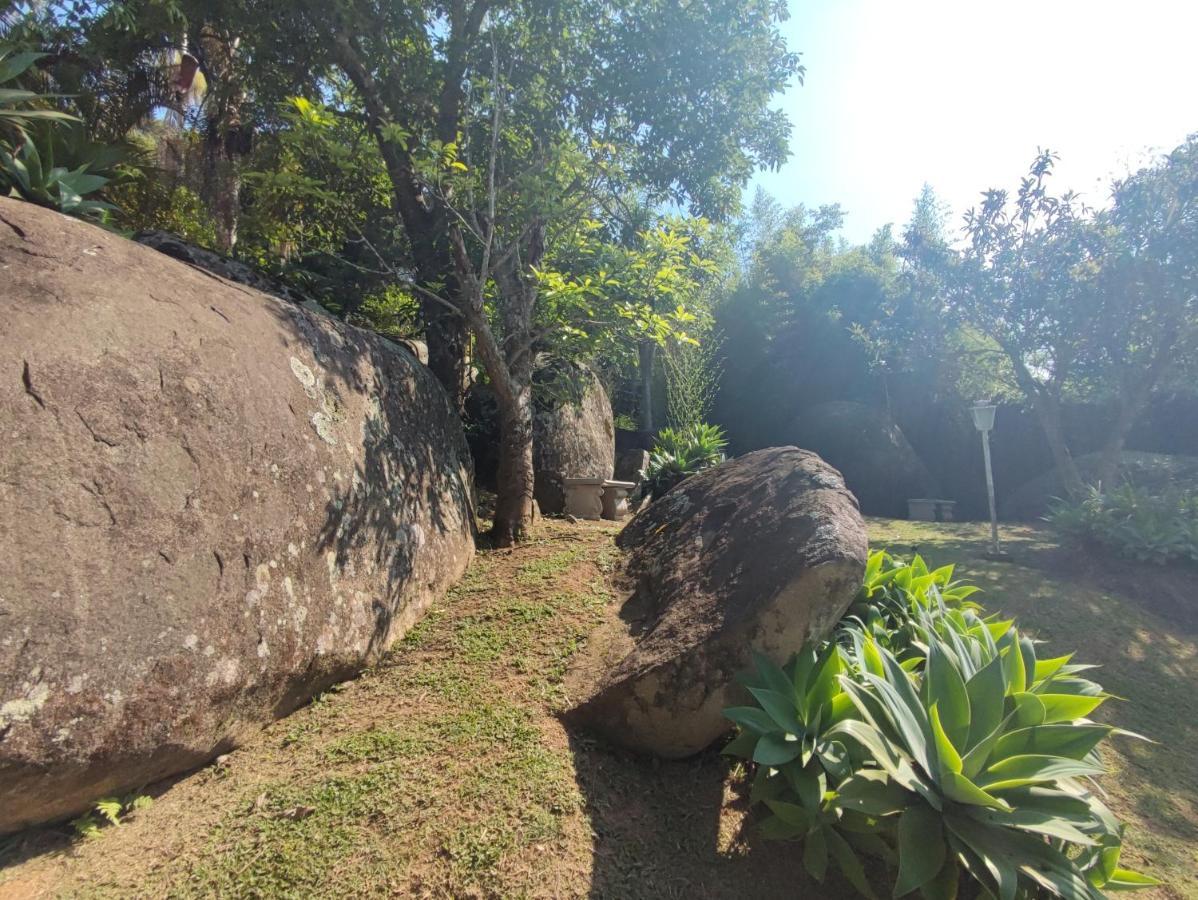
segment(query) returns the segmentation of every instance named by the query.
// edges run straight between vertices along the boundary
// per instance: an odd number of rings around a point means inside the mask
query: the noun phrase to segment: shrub
[[[724,460],[724,450],[727,446],[723,430],[717,426],[702,423],[679,429],[666,428],[659,431],[645,474],[645,487],[652,499],[656,499],[685,478],[699,471],[717,465]]]
[[[8,45],[0,45],[0,194],[11,195],[81,217],[100,216],[113,208],[110,204],[84,197],[98,191],[110,181],[113,167],[123,160],[125,153],[120,149],[94,144],[87,139],[77,118],[47,105],[51,96],[21,88],[18,82],[44,54],[20,51]]]
[[[1151,494],[1128,483],[1106,493],[1091,487],[1086,496],[1077,502],[1057,500],[1046,519],[1065,537],[1102,546],[1129,558],[1162,564],[1178,560],[1198,562],[1198,495],[1182,491]]]
[[[994,898],[1032,897],[1044,892],[1067,898],[1099,898],[1104,890],[1146,887],[1156,880],[1118,866],[1123,828],[1087,782],[1103,770],[1096,748],[1117,729],[1086,718],[1109,697],[1069,656],[1041,659],[1032,640],[967,599],[972,589],[953,583],[951,567],[930,571],[918,557],[908,566],[881,552],[871,555],[863,590],[830,641],[805,646],[783,668],[758,655],[755,673],[742,679],[757,705],[725,710],[741,731],[724,751],[756,766],[750,798],[770,810],[760,827],[768,838],[802,841],[804,867],[820,881],[833,863],[863,895],[873,896],[861,855],[872,856],[896,872],[894,897],[918,890],[927,898],[953,898],[964,879]]]

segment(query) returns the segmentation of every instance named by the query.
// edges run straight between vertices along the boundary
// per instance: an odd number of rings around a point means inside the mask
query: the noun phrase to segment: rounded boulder
[[[568,713],[569,720],[628,748],[669,758],[685,757],[703,750],[730,728],[722,709],[745,700],[733,678],[750,667],[753,650],[782,664],[809,639],[823,638],[838,621],[860,588],[867,556],[866,530],[856,504],[839,473],[814,454],[791,446],[756,451],[691,476],[635,517],[618,536],[617,544],[625,553],[618,579],[628,596],[613,627],[622,631],[598,636],[595,644],[612,647],[592,683],[575,686],[586,698]]]
[[[0,325],[0,434],[0,536],[8,560],[0,569],[0,833],[78,814],[99,797],[119,794],[201,764],[238,744],[242,736],[372,662],[463,572],[475,550],[469,458],[458,418],[434,377],[409,354],[381,338],[195,268],[107,231],[29,204],[0,198],[0,269],[4,274],[4,313]]]

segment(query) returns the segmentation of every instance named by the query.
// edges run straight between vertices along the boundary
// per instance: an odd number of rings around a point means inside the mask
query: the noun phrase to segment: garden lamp
[[[991,552],[995,557],[1001,554],[999,544],[994,486],[992,470],[989,435],[994,426],[996,409],[995,405],[978,402],[971,409],[974,424],[981,434],[982,438],[991,528]]]

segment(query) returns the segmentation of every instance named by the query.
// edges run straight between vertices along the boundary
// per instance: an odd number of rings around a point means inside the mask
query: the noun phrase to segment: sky
[[[780,171],[758,173],[745,197],[761,186],[786,205],[840,203],[847,215],[843,236],[854,242],[864,242],[879,226],[907,221],[919,188],[927,181],[951,208],[953,228],[987,187],[1015,188],[1040,146],[1060,153],[1054,188],[1078,190],[1092,206],[1104,203],[1110,179],[1150,158],[1150,152],[1172,149],[1198,126],[1198,1],[1177,0],[790,0],[791,19],[782,25],[790,48],[799,51],[807,70],[803,85],[793,85],[777,104],[792,120],[791,157]]]

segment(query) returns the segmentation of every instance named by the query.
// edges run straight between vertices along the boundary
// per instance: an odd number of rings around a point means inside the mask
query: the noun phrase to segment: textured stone
[[[621,450],[616,454],[613,477],[617,480],[631,482],[635,485],[639,485],[643,480],[644,473],[648,465],[650,456],[649,451],[638,449]]]
[[[565,508],[564,480],[568,478],[586,478],[611,479],[614,467],[614,426],[612,408],[603,386],[593,371],[581,365],[555,362],[540,366],[533,395],[537,398],[534,413],[534,454],[535,476],[534,495],[543,513],[562,513]]]
[[[579,688],[587,698],[567,714],[571,720],[629,748],[671,758],[684,757],[706,748],[730,727],[721,710],[743,700],[733,678],[749,666],[753,649],[783,664],[807,639],[824,636],[848,607],[861,583],[867,552],[866,531],[855,501],[837,472],[812,453],[792,447],[759,450],[691,476],[639,514],[621,531],[616,544],[626,552],[619,579],[628,596],[618,619],[626,634],[597,636],[596,644],[606,643],[619,650],[602,667],[596,683]]]
[[[907,500],[911,498],[942,497],[938,484],[897,425],[884,410],[849,401],[832,401],[804,410],[789,430],[787,439],[818,454],[842,473],[848,487],[859,501],[862,510],[869,514],[902,517],[907,514]]]
[[[99,796],[119,793],[201,764],[235,746],[244,734],[371,662],[459,576],[474,553],[469,461],[459,422],[438,383],[413,357],[383,339],[188,266],[99,228],[29,204],[0,198],[0,249],[4,310],[0,323],[0,543],[7,559],[0,569],[0,832],[78,814]]]
[[[597,376],[585,366],[541,357],[534,380],[534,496],[544,514],[559,514],[565,511],[565,478],[612,478],[614,466],[614,429],[611,405]],[[487,385],[475,384],[468,394],[466,404],[467,437],[473,458],[477,481],[480,487],[494,490],[499,459],[499,418],[493,393]]]

